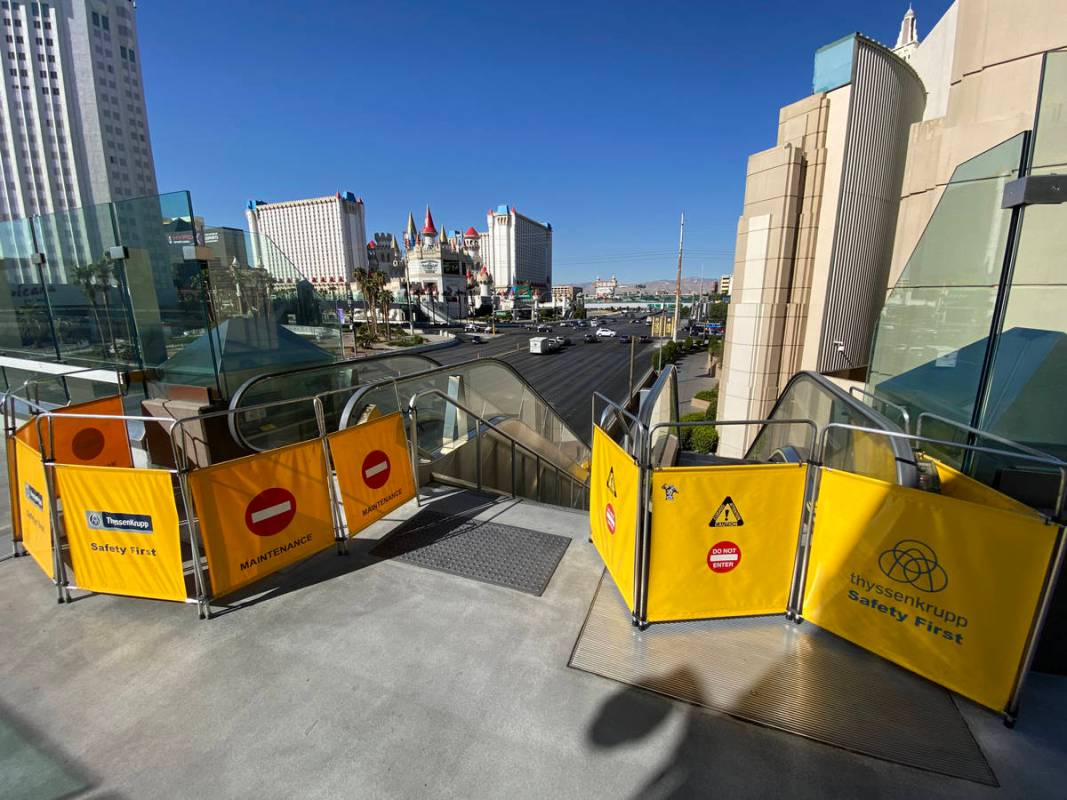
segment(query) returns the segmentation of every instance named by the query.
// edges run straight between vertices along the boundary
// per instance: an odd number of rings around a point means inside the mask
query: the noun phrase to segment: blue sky
[[[543,2],[367,3],[350,0],[168,0],[138,4],[144,82],[160,191],[190,189],[195,211],[214,224],[245,226],[243,210],[247,198],[277,201],[350,190],[365,198],[368,230],[401,231],[407,214],[431,202],[435,219],[450,229],[485,228],[485,210],[504,202],[554,226],[555,282],[584,281],[613,271],[624,281],[673,277],[679,212],[687,211],[686,274],[714,276],[732,271],[734,232],[742,201],[746,155],[775,144],[778,107],[810,94],[814,49],[856,30],[892,46],[907,4],[896,0],[808,0],[804,2]],[[922,38],[950,4],[947,0],[920,0],[914,3]]]

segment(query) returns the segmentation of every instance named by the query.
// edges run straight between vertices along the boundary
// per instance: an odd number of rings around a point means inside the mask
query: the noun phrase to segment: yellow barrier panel
[[[49,506],[49,495],[40,453],[20,440],[15,440],[16,475],[18,498],[18,513],[23,545],[40,567],[51,579],[55,580],[55,569],[53,553],[53,540]]]
[[[327,436],[338,480],[349,535],[352,536],[415,496],[415,486],[402,419],[400,413],[394,413]]]
[[[1009,702],[1059,530],[1033,517],[895,485],[861,476],[824,468],[821,478],[803,608],[804,617],[816,624],[989,708],[1003,711]]]
[[[46,446],[49,441],[48,425],[50,420],[54,426],[53,437],[56,463],[132,468],[133,464],[125,421],[119,419],[111,420],[78,418],[64,419],[60,416],[46,417],[41,426]],[[118,395],[57,408],[54,414],[86,414],[120,416],[124,414],[122,398]]]
[[[633,590],[635,550],[638,527],[637,517],[640,481],[639,469],[633,458],[598,427],[594,425],[590,490],[590,522],[593,542],[627,605],[632,610],[634,606]]]
[[[77,587],[91,591],[184,602],[186,593],[179,533],[179,521],[173,493],[172,475],[167,471],[56,465],[55,470],[57,490],[62,496],[65,532],[70,546],[71,561]]]
[[[935,465],[940,479],[940,493],[945,496],[1041,518],[1039,514],[1029,506],[1001,493],[941,462],[928,456],[923,457]]]
[[[188,477],[198,515],[208,561],[211,584],[216,596],[224,595],[327,548],[334,542],[334,527],[321,442],[314,440],[192,471]]]
[[[807,466],[802,464],[774,464],[665,468],[652,471],[652,529],[650,541],[647,619],[652,622],[783,613],[787,610],[803,509]]]

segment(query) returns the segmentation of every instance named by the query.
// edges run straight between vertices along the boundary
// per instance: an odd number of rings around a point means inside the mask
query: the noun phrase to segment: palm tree
[[[374,298],[375,292],[373,285],[374,282],[373,273],[361,267],[355,270],[354,275],[354,279],[357,284],[364,303],[366,320],[372,335],[377,339],[377,327],[376,314],[372,313],[375,306]]]
[[[379,292],[379,303],[382,311],[386,342],[391,339],[391,330],[389,322],[389,312],[394,299],[393,292],[383,288]]]

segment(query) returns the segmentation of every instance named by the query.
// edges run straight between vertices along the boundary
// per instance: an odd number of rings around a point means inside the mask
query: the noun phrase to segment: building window
[[[110,26],[109,17],[106,15],[101,15],[101,27],[106,31],[110,31]]]
[[[92,19],[92,24],[96,27],[100,27],[100,18],[98,13],[94,11],[91,15]]]

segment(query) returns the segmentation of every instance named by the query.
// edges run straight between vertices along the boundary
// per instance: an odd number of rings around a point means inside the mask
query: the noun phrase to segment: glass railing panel
[[[49,306],[49,295],[53,293],[53,284],[44,274],[42,265],[33,262],[36,249],[31,221],[24,219],[0,221],[0,257],[3,263],[2,278],[6,285],[0,288],[0,348],[5,354],[37,360],[55,361],[59,358]]]

